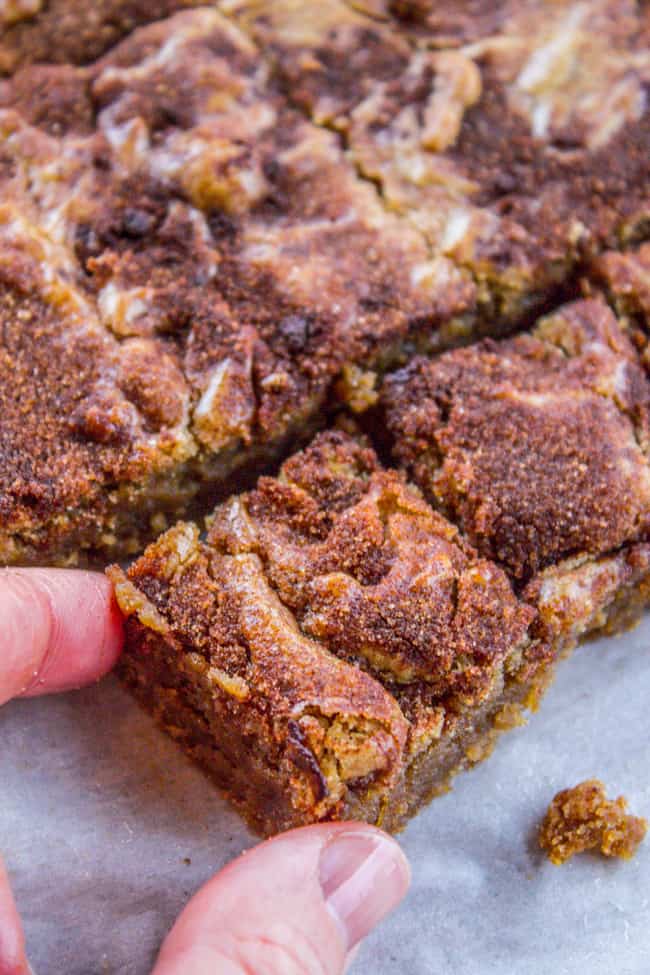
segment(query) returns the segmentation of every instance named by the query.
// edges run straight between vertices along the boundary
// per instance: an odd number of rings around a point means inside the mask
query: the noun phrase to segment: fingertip
[[[411,876],[410,865],[398,843],[386,834],[365,824],[354,824],[334,834],[324,845],[319,858],[319,879],[326,904],[343,934],[348,951],[354,949],[373,928],[402,901],[410,886]]]
[[[76,688],[100,678],[115,664],[123,645],[123,622],[109,581],[102,574],[80,570],[12,569],[0,573],[0,612],[6,637],[4,651],[0,664],[0,703],[14,696],[31,696]]]
[[[28,697],[79,688],[100,679],[115,665],[123,645],[123,619],[116,602],[112,586],[107,578],[99,573],[81,570],[36,570],[31,570],[33,584],[47,595],[54,623],[50,640],[41,664],[22,696]]]
[[[96,619],[102,623],[101,637],[96,646],[96,653],[90,656],[89,661],[90,666],[89,681],[97,680],[113,669],[122,651],[124,643],[124,617],[120,610],[116,599],[113,585],[103,573],[86,572],[88,585],[93,588],[95,593]]]

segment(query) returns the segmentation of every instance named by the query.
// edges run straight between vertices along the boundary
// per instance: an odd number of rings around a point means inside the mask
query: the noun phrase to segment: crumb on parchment
[[[560,865],[575,854],[589,850],[599,850],[604,856],[631,859],[646,835],[647,823],[646,819],[627,814],[627,798],[620,796],[614,800],[607,799],[604,785],[601,781],[594,779],[585,781],[571,788],[558,792],[551,802],[539,832],[539,844],[553,864]]]

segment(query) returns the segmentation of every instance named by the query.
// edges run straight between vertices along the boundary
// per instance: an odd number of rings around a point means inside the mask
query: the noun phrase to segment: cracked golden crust
[[[330,433],[318,437],[310,447],[284,464],[278,479],[262,478],[255,491],[229,500],[212,515],[208,541],[232,553],[255,552],[261,559],[270,583],[295,615],[303,631],[325,644],[332,652],[366,668],[390,685],[425,682],[430,701],[477,706],[498,682],[506,659],[516,668],[526,643],[526,630],[534,612],[516,601],[504,574],[465,545],[454,527],[433,511],[397,472],[381,470],[371,452],[343,434]]]
[[[645,536],[649,529],[650,473],[648,466],[648,388],[634,349],[606,305],[596,300],[572,303],[542,321],[534,332],[499,344],[489,341],[430,360],[418,360],[387,380],[384,397],[397,454],[420,485],[486,557],[495,559],[519,580],[566,558],[583,555],[599,556]]]
[[[132,654],[147,653],[147,639],[164,640],[171,655],[171,670],[184,669],[201,684],[203,700],[216,708],[230,709],[235,735],[248,733],[253,751],[264,754],[264,762],[275,767],[296,811],[315,820],[336,815],[347,789],[390,788],[397,779],[408,726],[395,701],[373,678],[329,654],[322,646],[304,636],[269,584],[259,557],[251,553],[230,555],[200,543],[195,526],[179,524],[150,547],[128,572],[128,578],[118,569],[111,570],[119,604],[130,619],[127,636]]]
[[[332,123],[346,132],[356,108],[381,96],[403,91],[402,110],[419,97],[422,110],[418,119],[402,114],[401,136],[414,123],[423,134],[431,124],[429,99],[461,119],[464,111],[478,101],[484,89],[500,86],[505,97],[503,125],[517,117],[527,124],[529,149],[561,150],[566,148],[593,150],[605,144],[620,128],[644,116],[643,84],[647,83],[649,64],[647,48],[648,18],[644,6],[630,0],[593,0],[554,5],[542,0],[524,4],[513,0],[491,5],[472,2],[455,4],[452,12],[430,4],[429,17],[401,17],[401,23],[389,23],[364,15],[363,3],[353,4],[338,0],[306,5],[293,0],[227,0],[221,7],[273,52],[291,95],[320,122]],[[402,77],[414,73],[417,62],[427,66],[431,74],[416,87]],[[374,131],[387,141],[387,115],[380,112],[374,117]],[[472,96],[465,101],[462,96],[467,73],[473,75]],[[408,28],[419,19],[420,25],[428,22],[415,39]],[[444,28],[445,21],[466,25],[455,32]],[[453,146],[459,133],[457,128],[447,145]],[[428,148],[426,136],[420,148]]]
[[[21,540],[9,515],[3,530],[3,558],[22,558],[27,534],[45,558],[55,557],[62,538],[75,547],[75,522],[93,521],[92,538],[77,542],[82,548],[114,537],[113,509],[131,519],[151,494],[151,508],[184,504],[203,480],[214,480],[255,450],[270,452],[293,431],[310,424],[340,373],[354,378],[354,369],[392,364],[420,348],[440,348],[474,332],[477,304],[504,312],[485,327],[496,332],[508,325],[510,293],[521,311],[521,274],[547,295],[546,267],[565,266],[566,246],[542,247],[529,265],[527,248],[543,240],[544,207],[535,209],[535,235],[522,237],[515,220],[504,250],[466,257],[461,240],[470,227],[457,206],[469,197],[484,216],[505,188],[496,184],[505,145],[481,142],[502,130],[485,119],[517,118],[521,137],[504,139],[509,153],[516,142],[516,176],[531,201],[533,187],[548,185],[547,175],[530,162],[567,124],[587,142],[595,136],[589,107],[600,84],[616,88],[621,69],[633,88],[645,71],[634,10],[598,2],[592,10],[612,51],[585,52],[580,17],[572,24],[565,54],[569,68],[580,54],[584,68],[556,72],[559,88],[546,93],[544,78],[512,94],[541,49],[556,67],[555,20],[546,15],[536,35],[529,20],[504,6],[490,27],[473,4],[458,7],[458,17],[475,16],[476,33],[457,35],[489,47],[461,51],[425,10],[391,9],[406,27],[399,31],[337,2],[307,6],[278,2],[264,21],[265,4],[223,3],[222,9],[247,27],[249,37],[213,8],[187,11],[135,31],[96,62],[81,66],[28,65],[0,84],[0,189],[20,224],[43,243],[39,259],[77,295],[117,357],[100,383],[83,401],[68,435],[62,429],[58,457],[74,456],[66,482],[54,485],[32,464],[28,445],[19,461],[34,479],[20,490],[48,495],[47,509],[21,509]],[[631,91],[615,107],[622,123],[605,147],[618,176],[616,187],[598,174],[608,205],[602,240],[619,218],[634,221],[640,212],[634,187],[645,187],[645,115],[633,128],[625,123],[637,104]],[[428,213],[424,183],[401,215],[382,174],[399,159],[410,160],[411,134],[419,158],[447,160],[430,186],[448,196],[429,211],[443,217],[444,247],[413,216]],[[530,105],[545,92],[552,101],[547,136],[530,141]],[[346,155],[336,134],[317,127],[291,108],[290,101],[341,128],[350,146]],[[568,187],[557,159],[550,169],[550,210],[559,212],[555,193]],[[361,158],[366,148],[381,170],[382,201]],[[283,91],[272,71],[271,53],[293,77],[291,92]],[[506,238],[494,231],[489,218],[481,246],[500,248]],[[600,209],[571,185],[568,196],[594,216]],[[629,143],[623,170],[611,147],[631,132]],[[17,26],[40,30],[56,5]],[[93,460],[112,451],[137,459],[115,465]],[[407,139],[393,140],[394,108],[403,118]],[[76,513],[67,504],[77,478],[83,503]],[[351,400],[360,410],[375,397],[363,388]],[[29,378],[21,375],[17,393],[30,403]],[[464,171],[480,156],[482,173]],[[11,419],[13,443],[18,443],[19,421]],[[59,311],[61,333],[73,334]],[[416,20],[430,36],[410,30]],[[41,304],[30,316],[51,314]],[[254,39],[269,40],[264,53]]]
[[[629,625],[650,595],[650,545],[630,546],[609,557],[562,563],[536,576],[518,599],[503,571],[480,556],[397,472],[384,469],[366,442],[332,430],[286,461],[276,478],[261,477],[256,489],[233,497],[216,508],[203,543],[195,525],[181,523],[160,537],[128,571],[109,569],[126,622],[127,646],[122,672],[134,692],[228,793],[254,827],[265,833],[325,818],[360,817],[395,830],[424,802],[446,787],[451,774],[487,756],[499,732],[522,723],[522,707],[534,705],[550,679],[554,661],[588,632]]]

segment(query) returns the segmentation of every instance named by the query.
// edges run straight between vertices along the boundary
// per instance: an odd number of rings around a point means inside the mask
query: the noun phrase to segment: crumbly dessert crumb
[[[621,796],[614,800],[607,799],[604,785],[599,779],[585,781],[571,788],[559,791],[551,803],[539,831],[539,844],[553,864],[561,865],[575,854],[590,850],[596,850],[608,857],[633,858],[647,831],[647,820],[626,812],[628,803],[625,797]]]

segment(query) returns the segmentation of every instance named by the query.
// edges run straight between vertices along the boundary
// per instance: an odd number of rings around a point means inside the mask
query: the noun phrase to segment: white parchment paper
[[[536,848],[535,829],[554,792],[590,776],[602,777],[611,793],[628,795],[632,810],[650,816],[650,622],[650,617],[632,634],[583,646],[561,667],[558,679],[528,726],[505,735],[490,760],[457,780],[454,790],[419,815],[400,838],[415,870],[409,901],[363,946],[354,970],[371,975],[646,975],[650,972],[650,839],[632,862],[610,862],[587,854],[558,869],[543,859]],[[0,711],[0,840],[24,919],[30,956],[37,975],[147,975],[161,939],[192,892],[226,862],[255,841],[208,782],[138,708],[111,677],[94,688],[55,698],[16,702]]]

